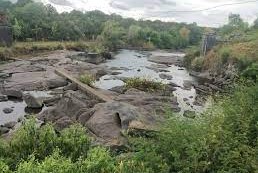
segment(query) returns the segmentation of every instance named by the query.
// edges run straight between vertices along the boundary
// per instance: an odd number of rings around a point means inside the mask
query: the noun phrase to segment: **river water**
[[[107,90],[117,86],[123,86],[125,83],[120,79],[122,78],[139,77],[148,78],[152,80],[160,81],[166,84],[173,83],[179,86],[173,93],[177,97],[179,104],[180,108],[182,109],[181,113],[187,110],[198,112],[202,111],[204,107],[193,105],[196,97],[196,92],[193,87],[189,89],[185,89],[183,84],[185,80],[193,82],[197,82],[194,78],[190,76],[188,71],[184,68],[173,65],[167,66],[148,61],[148,57],[152,55],[155,56],[179,57],[183,58],[184,54],[182,53],[172,53],[161,51],[143,52],[131,50],[120,50],[116,55],[114,59],[110,60],[103,64],[104,65],[111,69],[113,73],[118,73],[115,75],[106,75],[100,78],[100,80],[95,82],[95,87]],[[17,121],[19,117],[21,117],[27,114],[33,114],[39,113],[42,109],[36,110],[31,110],[26,107],[26,103],[21,100],[16,100],[10,99],[6,102],[0,102],[0,125],[4,124],[11,121]],[[31,91],[30,93],[36,97],[51,97],[48,91]],[[159,74],[165,74],[170,75],[173,77],[171,80],[161,79]],[[11,113],[7,114],[2,111],[6,108],[10,108],[13,110]],[[157,67],[163,70],[163,72],[156,71]]]
[[[110,89],[117,86],[123,86],[125,83],[118,78],[139,77],[146,78],[157,81],[160,81],[166,84],[171,83],[177,84],[180,87],[177,87],[173,94],[178,97],[177,98],[180,106],[182,110],[181,113],[187,110],[198,112],[202,111],[203,108],[201,106],[197,106],[193,104],[195,100],[196,96],[196,92],[194,88],[188,89],[184,89],[184,81],[198,82],[191,76],[190,76],[188,71],[184,68],[173,65],[170,65],[162,69],[167,72],[157,72],[153,67],[161,65],[147,60],[150,55],[155,56],[168,56],[172,58],[175,57],[184,57],[184,53],[171,53],[162,51],[142,52],[131,50],[120,50],[113,60],[109,60],[103,65],[105,65],[114,72],[121,73],[116,75],[106,75],[101,77],[99,81],[95,82],[95,86],[102,89]],[[167,74],[173,76],[172,80],[162,79],[160,78],[159,74]]]

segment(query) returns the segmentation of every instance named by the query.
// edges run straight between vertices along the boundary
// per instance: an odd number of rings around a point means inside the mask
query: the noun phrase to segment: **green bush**
[[[88,155],[86,159],[79,162],[78,171],[79,172],[84,173],[82,172],[93,173],[113,173],[115,170],[115,161],[113,157],[111,157],[110,153],[104,148],[100,147],[96,147],[89,150]]]
[[[11,173],[11,172],[8,165],[6,163],[5,164],[3,160],[0,160],[0,172],[3,173]]]
[[[243,71],[242,75],[247,78],[251,79],[255,81],[257,81],[258,77],[258,63],[253,63],[253,64],[249,66],[246,70]]]
[[[222,63],[223,64],[224,64],[228,63],[230,56],[230,50],[226,48],[222,48],[220,51],[220,55]]]
[[[57,135],[53,126],[48,124],[39,129],[38,134],[38,140],[37,138],[38,145],[36,149],[35,154],[38,156],[36,157],[42,160],[47,156],[51,155],[52,153],[55,149],[57,147],[58,139]]]
[[[52,155],[45,158],[41,163],[36,160],[35,157],[32,156],[28,161],[25,161],[19,164],[19,165],[16,172],[19,173],[46,173],[50,172],[55,173],[76,173],[76,167],[71,161],[71,160],[66,158],[61,155],[60,154],[58,150],[56,150]]]
[[[90,140],[86,133],[86,132],[85,128],[78,124],[74,125],[73,125],[69,128],[65,129],[62,131],[61,132],[59,140],[59,147],[61,151],[61,152],[64,156],[69,157],[74,161],[81,157],[85,158],[87,155],[90,145]]]
[[[160,82],[159,82],[149,79],[137,77],[133,78],[131,78],[126,80],[125,83],[126,88],[128,89],[133,88],[138,89],[143,91],[152,92],[156,91],[163,90],[165,89],[165,85]]]
[[[92,87],[93,87],[93,85],[95,81],[96,80],[94,76],[89,74],[83,74],[85,75],[80,75],[79,80],[83,83]]]
[[[34,152],[37,146],[38,140],[38,128],[36,124],[36,120],[34,118],[25,122],[25,123],[15,134],[12,138],[10,143],[11,151],[15,158],[19,160],[16,161],[18,161],[21,159],[25,159]]]
[[[191,64],[191,68],[195,71],[200,72],[203,68],[204,61],[204,57],[197,57],[195,58],[194,58]]]

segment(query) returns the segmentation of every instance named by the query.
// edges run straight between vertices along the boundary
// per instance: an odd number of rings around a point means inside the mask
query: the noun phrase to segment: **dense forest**
[[[15,40],[20,41],[79,41],[77,40],[89,41],[100,40],[106,43],[107,46],[112,48],[121,47],[124,45],[136,47],[153,47],[169,49],[171,48],[178,49],[187,47],[189,45],[198,44],[201,39],[202,33],[202,28],[198,27],[196,23],[191,24],[177,23],[168,23],[160,21],[146,21],[140,20],[138,21],[131,18],[123,18],[117,14],[107,15],[100,11],[83,12],[77,11],[67,12],[59,14],[53,6],[49,5],[45,6],[41,3],[30,0],[20,0],[15,4],[4,0],[0,0],[0,8],[7,12],[9,16],[10,23],[13,27],[14,36]]]

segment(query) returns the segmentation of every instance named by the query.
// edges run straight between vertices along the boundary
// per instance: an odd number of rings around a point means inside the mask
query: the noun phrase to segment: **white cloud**
[[[166,21],[172,21],[185,22],[189,23],[196,22],[200,25],[219,26],[225,24],[227,20],[227,16],[231,13],[238,13],[247,21],[252,22],[256,17],[258,13],[258,1],[250,3],[234,5],[227,5],[223,7],[214,8],[206,11],[196,12],[186,12],[189,11],[208,8],[225,4],[236,3],[241,2],[245,2],[248,0],[40,0],[44,3],[50,3],[57,8],[58,12],[69,11],[75,9],[85,11],[95,10],[99,10],[109,14],[112,13],[116,13],[121,15],[125,17],[132,17],[137,19],[141,19],[140,18],[153,20],[158,19]],[[67,4],[65,5],[59,5],[63,3],[62,2]]]

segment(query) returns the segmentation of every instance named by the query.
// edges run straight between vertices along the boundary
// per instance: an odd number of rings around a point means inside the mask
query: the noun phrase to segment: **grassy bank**
[[[206,56],[200,56],[199,48],[195,47],[188,49],[187,54],[184,61],[185,65],[190,69],[196,71],[200,71],[198,72],[209,70],[210,72],[219,74],[225,70],[226,70],[228,66],[235,66],[239,73],[247,78],[256,80],[258,73],[258,46],[257,48],[258,42],[258,37],[257,39],[258,31],[249,31],[244,37],[239,40],[235,41],[220,43],[208,52]]]
[[[35,54],[40,53],[57,50],[66,50],[83,51],[87,51],[101,53],[105,51],[105,49],[100,43],[96,42],[16,42],[10,48],[4,47],[0,47],[0,60],[5,60],[11,57],[16,57],[16,58],[20,56]]]

